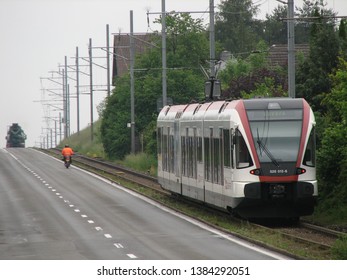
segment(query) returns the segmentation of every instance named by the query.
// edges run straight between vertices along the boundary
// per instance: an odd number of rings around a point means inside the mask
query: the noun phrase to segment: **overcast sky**
[[[89,38],[93,39],[93,46],[102,47],[106,46],[106,24],[110,25],[110,33],[129,32],[130,20],[130,9],[134,14],[134,32],[148,32],[159,27],[151,23],[158,16],[150,15],[150,27],[147,23],[147,9],[151,12],[161,12],[161,0],[0,0],[0,148],[5,146],[5,138],[8,126],[15,122],[21,125],[28,137],[26,146],[38,146],[47,132],[47,124],[44,119],[45,114],[53,118],[59,116],[52,106],[50,111],[44,113],[42,104],[39,100],[51,98],[47,89],[55,91],[58,85],[45,79],[52,76],[52,71],[59,71],[59,65],[64,64],[64,56],[68,57],[68,64],[74,64],[75,49],[79,47],[80,56],[87,56]],[[166,0],[166,11],[207,11],[209,6],[209,0]],[[87,127],[90,122],[89,96],[85,95],[81,97],[81,128]],[[260,4],[261,16],[271,12],[279,3],[274,0],[253,0],[253,3]],[[340,15],[347,15],[347,0],[328,0],[328,6],[336,11]],[[106,71],[99,67],[94,67],[95,77],[93,84],[106,84]],[[76,102],[71,100],[71,132],[76,131]],[[94,104],[96,105],[107,95],[102,91],[95,91]],[[81,78],[81,85],[88,85],[88,77]],[[195,14],[194,18],[198,16],[208,20],[208,14]],[[95,56],[105,56],[105,52],[95,50]],[[295,6],[302,6],[302,0],[294,0]],[[96,62],[102,65],[106,65],[106,61],[100,58]],[[96,110],[94,110],[94,121],[98,118]],[[222,0],[215,0],[215,5],[219,4]],[[55,128],[53,122],[49,126]],[[80,70],[88,72],[87,68]],[[76,90],[71,88],[72,93]]]

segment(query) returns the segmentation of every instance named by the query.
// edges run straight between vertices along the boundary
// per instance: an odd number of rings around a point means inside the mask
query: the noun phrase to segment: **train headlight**
[[[250,174],[258,176],[261,174],[261,170],[259,169],[254,169],[250,171]]]
[[[302,168],[297,168],[296,170],[296,174],[299,175],[306,173],[306,169]]]

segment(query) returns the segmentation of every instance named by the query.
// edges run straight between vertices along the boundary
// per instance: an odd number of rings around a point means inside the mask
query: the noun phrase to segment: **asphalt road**
[[[167,209],[136,194],[72,166],[69,170],[64,167],[62,162],[32,149],[11,148],[13,149],[0,149],[0,259],[45,259],[64,260],[76,259],[80,260],[87,259],[98,260],[115,259],[130,260],[128,259],[179,260],[218,259],[222,260],[233,259],[241,260],[246,259],[256,260],[285,258],[281,256],[212,229]]]

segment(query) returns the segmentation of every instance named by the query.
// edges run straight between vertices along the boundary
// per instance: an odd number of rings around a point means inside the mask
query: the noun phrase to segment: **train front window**
[[[280,165],[281,162],[296,162],[299,149],[302,126],[302,110],[276,110],[274,111],[259,111],[255,114],[248,114],[250,118],[250,125],[254,142],[259,159],[260,162],[271,162],[276,165]]]
[[[315,134],[315,127],[313,127],[311,131],[304,155],[303,164],[307,166],[314,167],[315,167],[316,161],[316,157],[315,153],[316,149]]]
[[[236,152],[235,150],[236,158],[236,167],[239,169],[248,167],[253,165],[253,162],[248,149],[247,146],[247,145],[240,131],[237,129],[235,132],[235,146]]]

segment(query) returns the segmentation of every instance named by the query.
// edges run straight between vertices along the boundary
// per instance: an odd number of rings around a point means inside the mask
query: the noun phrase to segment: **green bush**
[[[151,155],[150,156],[144,153],[140,153],[138,154],[131,154],[127,155],[122,163],[123,164],[128,167],[132,169],[137,170],[148,173],[153,176],[156,176],[156,170],[157,162],[155,157]]]
[[[335,259],[343,260],[347,260],[347,236],[345,235],[344,235],[337,240],[332,248],[332,252]]]

